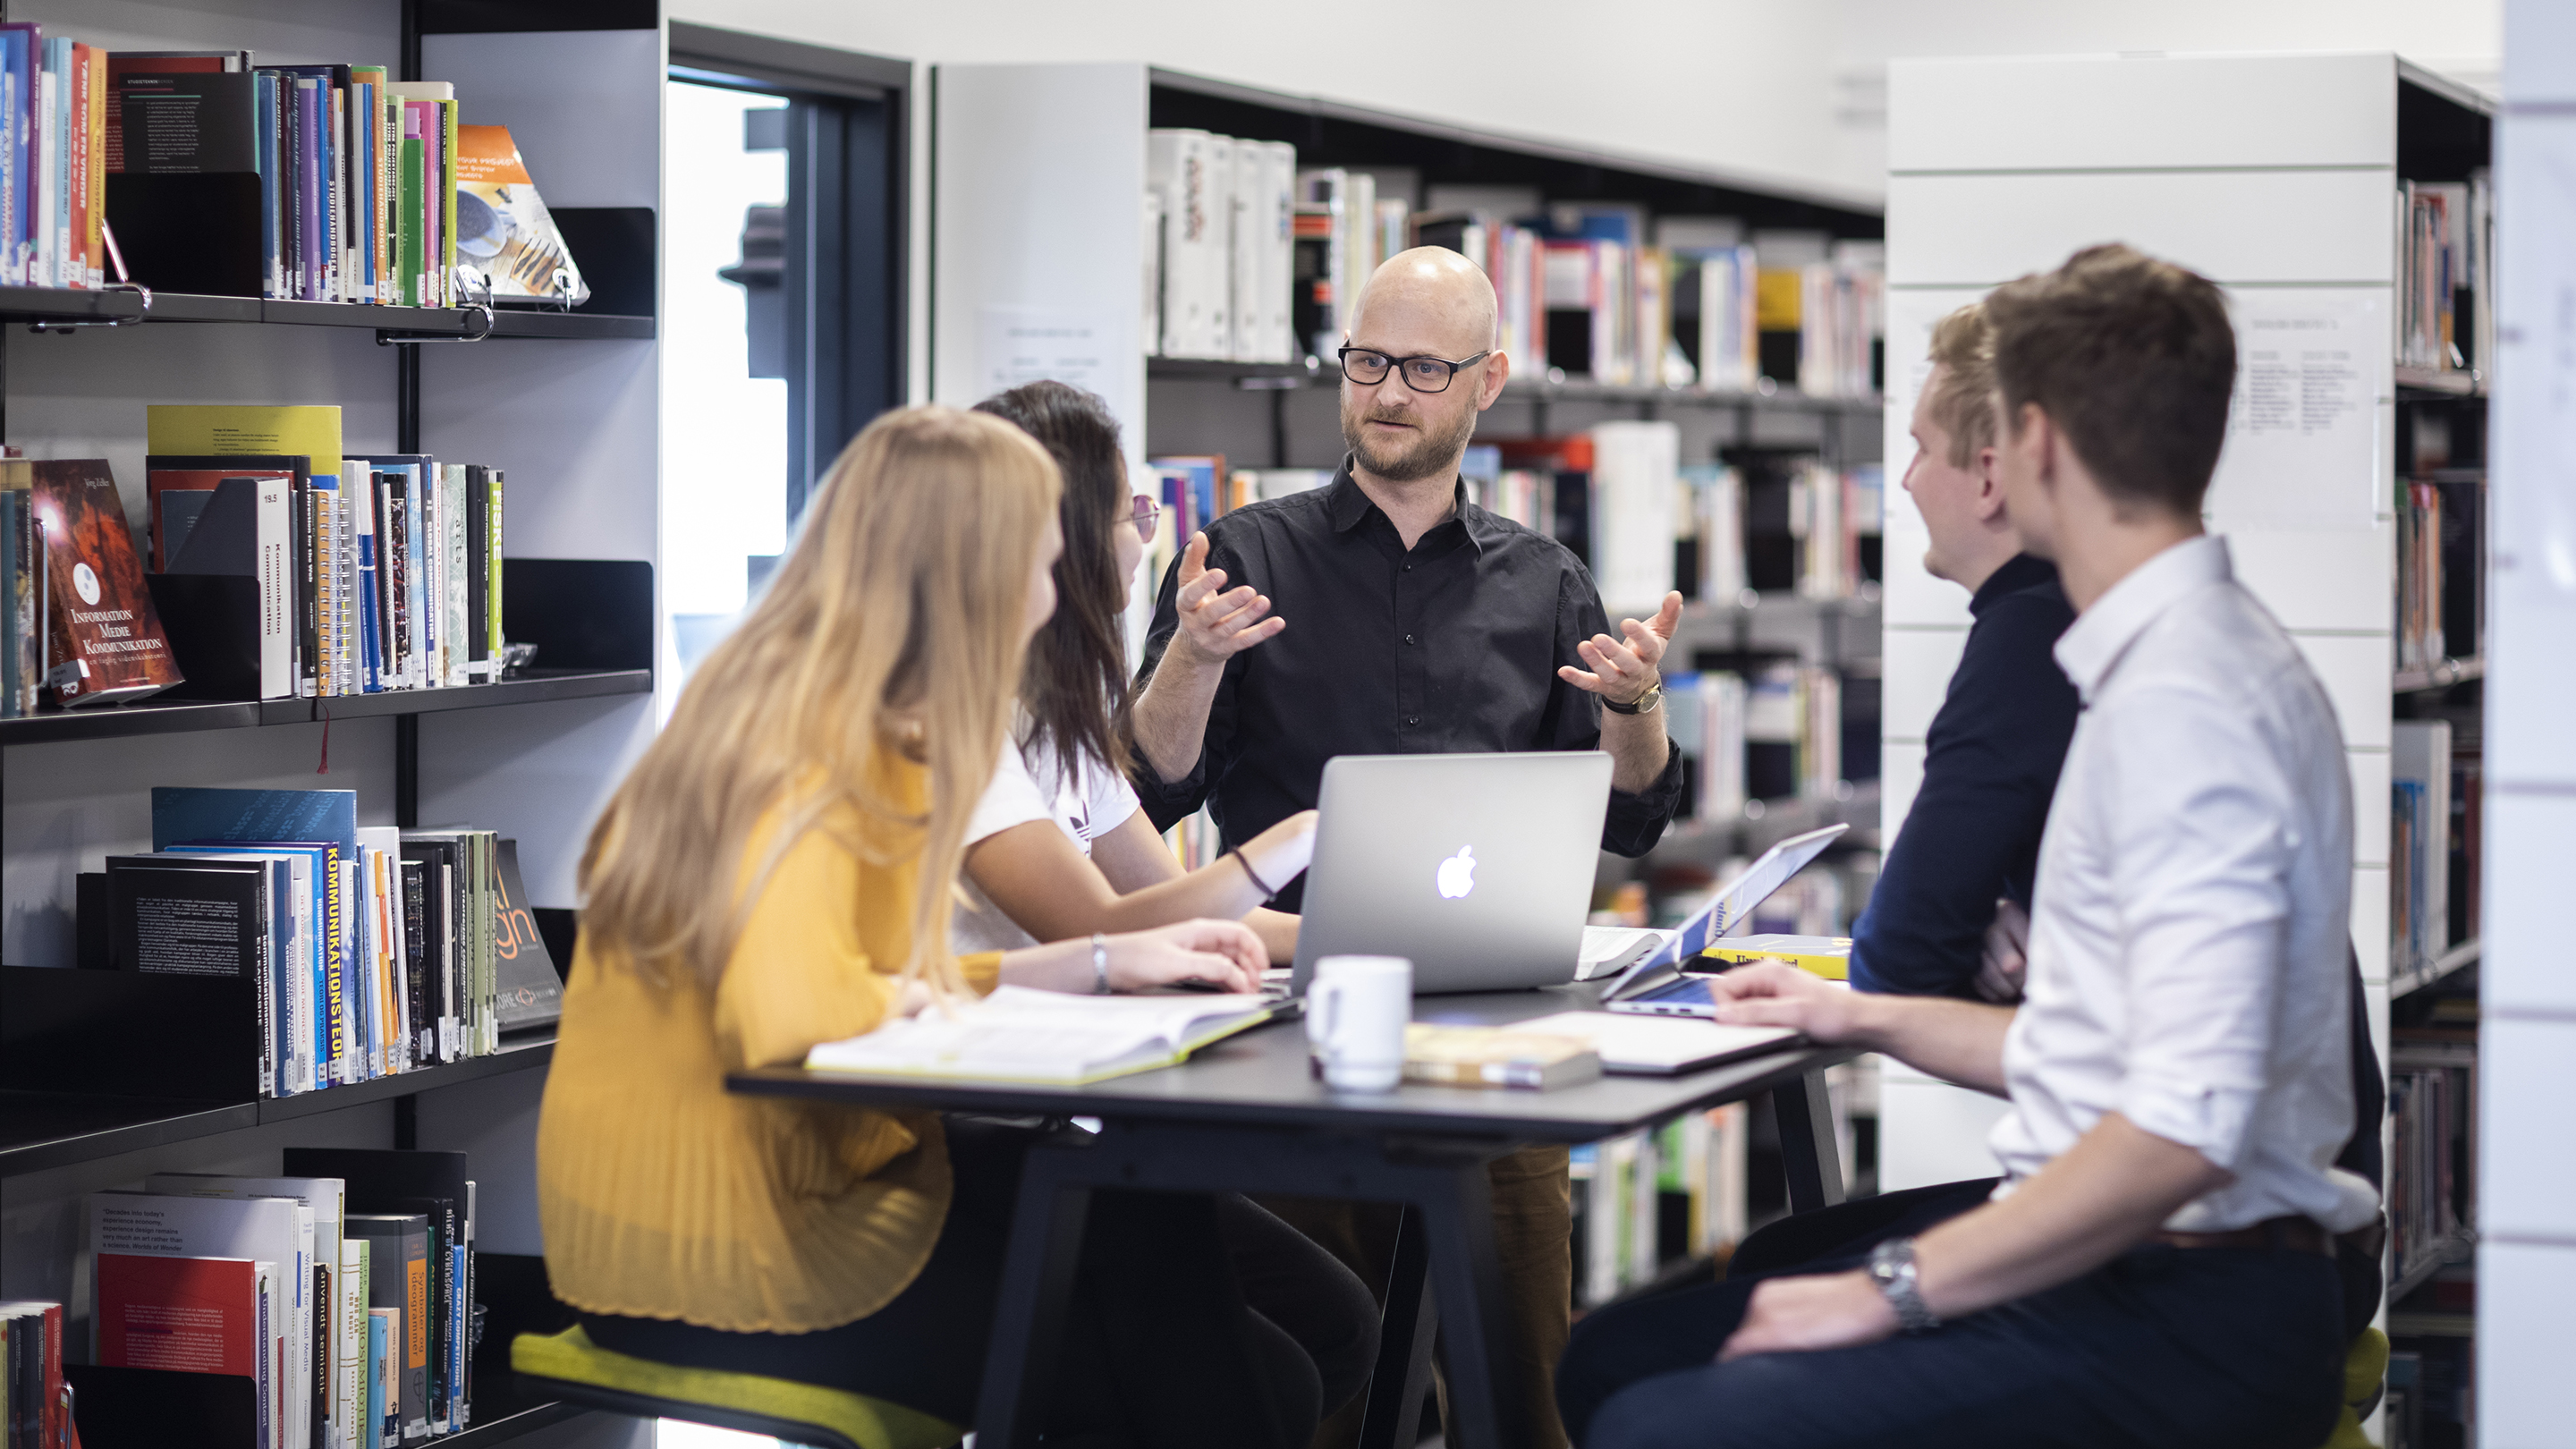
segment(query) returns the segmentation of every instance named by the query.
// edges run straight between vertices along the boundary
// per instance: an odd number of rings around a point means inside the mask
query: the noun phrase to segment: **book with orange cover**
[[[47,590],[47,681],[65,706],[132,701],[183,681],[162,629],[107,460],[40,460],[32,462],[34,512],[41,532]]]
[[[482,273],[495,299],[529,299],[580,305],[588,300],[589,290],[561,237],[507,128],[499,125],[457,125],[455,158],[457,220],[454,239],[459,264]]]

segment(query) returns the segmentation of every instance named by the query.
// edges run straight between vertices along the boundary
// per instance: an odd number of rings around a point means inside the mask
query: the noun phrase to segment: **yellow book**
[[[1849,979],[1850,938],[1777,934],[1724,937],[1703,951],[1702,959],[1730,966],[1773,960],[1800,967],[1820,977],[1837,981]]]
[[[1419,1084],[1542,1090],[1594,1080],[1603,1075],[1602,1059],[1588,1042],[1571,1036],[1514,1030],[1508,1027],[1411,1024],[1406,1031],[1404,1080]]]
[[[147,408],[148,452],[154,455],[266,454],[308,457],[319,468],[336,467],[342,456],[342,409],[337,406],[151,405]]]

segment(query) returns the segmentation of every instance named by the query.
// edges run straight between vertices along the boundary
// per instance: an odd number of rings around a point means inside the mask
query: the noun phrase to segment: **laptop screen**
[[[1629,980],[1662,967],[1671,967],[1696,956],[1750,916],[1751,912],[1849,828],[1847,824],[1837,824],[1790,837],[1776,844],[1679,927],[1660,949],[1636,965],[1607,995],[1616,997]]]

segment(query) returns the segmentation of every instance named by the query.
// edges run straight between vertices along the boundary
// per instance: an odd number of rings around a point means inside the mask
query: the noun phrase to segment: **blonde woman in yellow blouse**
[[[1006,422],[947,408],[915,408],[880,418],[839,459],[765,597],[697,672],[666,728],[607,805],[581,863],[585,913],[538,1130],[540,1202],[551,1283],[602,1346],[660,1361],[802,1378],[971,1423],[1020,1155],[1032,1134],[989,1124],[727,1095],[727,1070],[799,1062],[813,1044],[859,1034],[930,1001],[991,990],[1005,957],[951,955],[948,925],[964,826],[1000,755],[1027,639],[1052,610],[1059,475],[1044,450]],[[1289,1339],[1244,1308],[1206,1199],[1140,1194],[1102,1197],[1093,1209],[1050,1437],[1139,1445],[1304,1445],[1318,1419],[1315,1369]],[[1126,989],[1192,978],[1253,990],[1267,953],[1240,922],[1195,921],[1106,939],[1106,985]],[[1089,940],[1008,953],[1017,978],[1073,980],[1096,969]]]

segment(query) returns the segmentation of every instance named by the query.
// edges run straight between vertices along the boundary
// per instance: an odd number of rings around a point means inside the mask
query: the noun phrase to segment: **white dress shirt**
[[[2295,1213],[2340,1233],[2368,1222],[2378,1202],[2367,1182],[2331,1166],[2354,1128],[2348,1029],[2348,945],[2353,816],[2344,748],[2328,697],[2276,620],[2234,580],[2225,540],[2201,536],[2173,546],[2130,573],[2077,618],[2054,651],[2084,700],[2040,848],[2025,1000],[2006,1036],[2003,1064],[2012,1108],[1989,1137],[2011,1192],[2114,1110],[2145,1131],[2192,1149],[2235,1178],[2167,1219],[2171,1231],[2220,1232]]]

